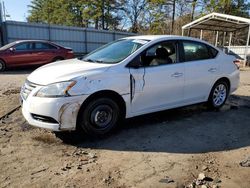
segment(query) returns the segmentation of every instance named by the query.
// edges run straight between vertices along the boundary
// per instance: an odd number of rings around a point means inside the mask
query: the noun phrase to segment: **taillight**
[[[238,70],[240,67],[240,60],[234,60],[233,62],[236,66]]]

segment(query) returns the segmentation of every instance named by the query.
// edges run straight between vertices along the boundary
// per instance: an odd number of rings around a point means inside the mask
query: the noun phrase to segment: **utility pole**
[[[4,1],[1,1],[1,10],[2,8],[1,12],[2,10],[2,15],[1,16],[3,17],[1,17],[2,21],[6,21],[8,17],[9,18],[11,19],[11,17],[8,13],[7,15],[8,12],[6,10]]]
[[[4,1],[2,1],[3,15],[3,21],[6,21],[6,11]]]
[[[2,24],[3,20],[3,10],[2,7],[3,9],[2,5],[2,1],[0,1],[0,24]]]
[[[2,1],[0,1],[0,45],[3,46],[4,45],[4,41],[3,26],[3,12]]]

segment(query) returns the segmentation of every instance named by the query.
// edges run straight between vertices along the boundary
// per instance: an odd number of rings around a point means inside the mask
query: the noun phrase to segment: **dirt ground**
[[[19,88],[31,70],[20,70],[0,73],[0,118],[0,145],[0,187],[171,187],[214,187],[250,188],[250,182],[250,156],[250,71],[241,71],[241,86],[230,98],[225,106],[219,111],[210,111],[203,105],[197,105],[143,116],[126,120],[122,126],[109,135],[99,139],[73,133],[63,134],[58,134],[29,126],[22,116],[19,106],[18,97]],[[197,178],[200,173],[204,173],[205,177]],[[13,112],[4,117],[9,111]]]

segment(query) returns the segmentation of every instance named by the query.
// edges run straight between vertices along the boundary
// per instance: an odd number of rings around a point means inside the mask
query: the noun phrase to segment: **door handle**
[[[218,70],[215,68],[211,68],[207,71],[212,72],[216,72]]]
[[[183,76],[183,73],[177,72],[175,72],[175,73],[170,76],[173,77],[179,77]]]

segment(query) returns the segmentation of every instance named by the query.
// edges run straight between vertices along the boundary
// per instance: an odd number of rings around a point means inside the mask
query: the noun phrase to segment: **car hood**
[[[31,82],[40,85],[45,85],[53,83],[62,81],[66,81],[80,76],[87,76],[91,74],[100,74],[100,73],[105,71],[107,68],[111,66],[110,64],[92,63],[76,59],[71,59],[69,60],[59,61],[57,62],[48,64],[41,67],[37,69],[30,74],[27,79]]]

